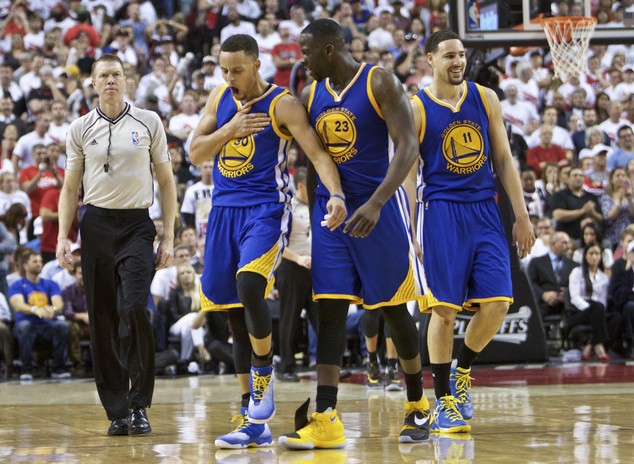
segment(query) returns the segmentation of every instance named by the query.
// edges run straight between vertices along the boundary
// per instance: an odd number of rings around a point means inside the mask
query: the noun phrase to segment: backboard
[[[466,46],[483,48],[525,46],[532,45],[545,46],[547,42],[540,22],[540,18],[553,16],[551,4],[559,5],[559,2],[544,0],[457,0],[450,3],[450,16],[456,25],[458,33]],[[623,26],[611,25],[607,27],[598,24],[591,38],[591,44],[611,44],[634,43],[634,5],[623,9]],[[591,0],[584,0],[580,3],[573,3],[566,16],[591,16]],[[627,6],[632,1],[621,2]]]

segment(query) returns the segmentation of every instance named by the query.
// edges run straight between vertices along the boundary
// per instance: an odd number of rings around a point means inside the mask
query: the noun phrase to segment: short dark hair
[[[458,34],[450,30],[439,30],[429,35],[425,42],[425,53],[435,53],[438,49],[439,43],[449,40],[461,40]]]
[[[103,55],[92,64],[91,71],[91,76],[93,76],[97,65],[101,62],[112,63],[119,63],[125,76],[125,69],[124,65],[122,61],[118,56],[114,54],[109,53]]]
[[[221,46],[221,52],[237,52],[241,51],[257,60],[259,56],[259,47],[257,41],[251,36],[244,34],[237,34],[226,39]]]
[[[327,42],[333,45],[338,49],[343,49],[345,46],[345,37],[343,29],[338,23],[331,19],[327,18],[321,18],[310,23],[302,30],[301,34],[311,35],[321,46]]]

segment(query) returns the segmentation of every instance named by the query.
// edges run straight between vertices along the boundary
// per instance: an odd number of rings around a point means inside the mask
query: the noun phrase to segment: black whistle
[[[103,165],[104,172],[107,173],[108,173],[109,169],[109,164],[107,163]]]

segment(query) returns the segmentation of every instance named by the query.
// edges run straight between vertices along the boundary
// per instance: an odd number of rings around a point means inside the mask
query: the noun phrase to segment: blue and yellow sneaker
[[[329,408],[323,413],[314,412],[307,425],[293,433],[280,436],[278,440],[278,444],[287,448],[292,449],[308,450],[317,448],[328,449],[342,448],[346,446],[346,439],[344,435],[344,427],[337,414],[336,410]]]
[[[249,420],[247,408],[242,407],[240,413],[232,418],[232,422],[239,421],[239,423],[235,430],[225,435],[218,437],[215,441],[215,447],[223,449],[235,449],[253,447],[271,446],[273,443],[272,435],[267,424],[254,424]]]
[[[262,424],[270,420],[275,415],[274,387],[273,366],[265,367],[251,367],[250,377],[251,383],[251,392],[248,409],[248,414],[250,422],[257,424]]]
[[[471,387],[471,381],[474,380],[470,375],[471,369],[465,369],[452,365],[450,376],[450,387],[452,395],[458,400],[457,407],[464,420],[468,421],[472,419],[474,415],[473,403],[472,403],[469,391]]]
[[[434,433],[457,433],[470,432],[471,428],[464,419],[457,408],[458,400],[452,396],[444,396],[437,400],[431,420],[431,431]]]
[[[420,401],[412,402],[406,401],[404,415],[405,416],[404,423],[399,435],[399,443],[409,443],[425,441],[429,438],[429,429],[430,407],[427,398],[423,395]]]

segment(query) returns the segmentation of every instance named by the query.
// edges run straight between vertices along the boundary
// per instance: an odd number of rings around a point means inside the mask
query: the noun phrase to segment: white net
[[[547,40],[551,51],[553,64],[555,75],[559,77],[562,81],[566,82],[569,76],[573,75],[578,77],[586,72],[586,62],[585,55],[593,32],[596,24],[596,19],[591,17],[556,17],[544,19],[542,23]]]

